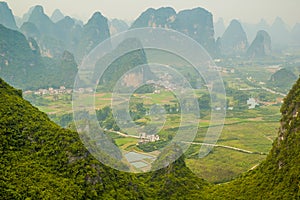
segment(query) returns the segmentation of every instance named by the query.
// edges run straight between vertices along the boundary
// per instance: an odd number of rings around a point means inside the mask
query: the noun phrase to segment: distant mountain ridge
[[[263,58],[266,56],[270,56],[272,51],[271,42],[271,38],[269,34],[266,31],[262,30],[260,32],[259,30],[256,36],[256,37],[250,46],[247,51],[247,56],[253,58]]]
[[[246,51],[248,47],[248,41],[247,36],[241,24],[238,20],[232,20],[230,24],[227,28],[222,36],[221,41],[221,50],[222,54],[227,55],[243,55]]]
[[[80,21],[74,19],[68,16],[64,17],[60,10],[55,10],[52,15],[53,22],[45,13],[42,6],[36,6],[32,7],[24,17],[25,21],[21,27],[21,31],[28,37],[32,37],[38,42],[43,56],[52,57],[60,57],[65,50],[72,52],[75,56],[76,60],[80,62],[84,55],[85,55],[92,49],[102,41],[106,39],[110,36],[107,19],[99,12],[96,12],[84,26],[81,26]]]
[[[263,30],[269,33],[270,37],[271,37],[274,48],[280,50],[284,49],[293,44],[292,36],[293,37],[292,31],[288,26],[283,20],[283,19],[279,17],[278,16],[270,26],[263,18],[258,24],[255,24],[243,23],[243,27],[244,27],[248,37],[249,41],[251,42],[255,39],[257,31]]]
[[[290,36],[290,32],[288,27],[286,23],[279,17],[277,17],[274,22],[270,28],[270,34],[272,38],[274,45],[280,47],[288,46],[289,45],[291,41]]]
[[[18,30],[18,27],[16,26],[16,22],[11,9],[9,8],[7,3],[5,2],[0,2],[0,24],[1,24],[10,29],[17,30]]]
[[[114,35],[121,32],[125,31],[129,29],[129,25],[124,21],[119,19],[113,19],[109,21],[109,27],[111,36],[112,35]]]
[[[292,42],[294,45],[300,45],[300,23],[296,23],[291,32],[291,36]]]
[[[188,10],[184,10],[177,13],[173,8],[167,7],[163,7],[158,9],[149,8],[138,17],[132,25],[131,28],[154,27],[158,27],[172,29],[176,30],[189,36],[202,45],[210,54],[214,56],[217,54],[217,50],[214,37],[214,29],[213,25],[212,14],[206,10],[202,8],[196,8]]]
[[[18,88],[25,89],[38,89],[51,87],[58,88],[61,86],[72,88],[77,70],[77,65],[75,60],[64,60],[65,54],[71,54],[64,51],[60,57],[55,59],[41,56],[39,47],[36,41],[32,38],[26,39],[22,33],[12,30],[0,25],[0,76],[8,82]]]
[[[265,19],[262,19],[258,22],[260,23],[254,24],[246,23],[242,23],[242,25],[247,35],[249,43],[252,43],[254,40],[256,36],[258,31],[263,30],[269,32],[270,28],[270,26],[266,21]]]
[[[221,37],[224,33],[226,29],[223,18],[219,18],[219,20],[215,23],[214,24],[215,34],[215,38],[217,38]]]
[[[51,16],[51,20],[55,23],[61,20],[65,17],[63,13],[58,9],[55,9],[52,14]]]
[[[81,31],[81,33],[78,38],[79,39],[78,43],[75,43],[75,56],[80,60],[88,53],[99,44],[106,39],[110,37],[110,35],[108,23],[108,19],[101,14],[100,12],[97,12],[93,14],[93,15],[83,27]]]
[[[258,31],[261,30],[267,31],[272,40],[272,45],[274,50],[279,52],[289,46],[294,46],[300,43],[297,25],[291,30],[289,28],[281,18],[277,17],[271,26],[263,19],[257,24],[253,24],[241,23],[243,31],[235,34],[242,36],[245,31],[247,39],[237,39],[236,44],[231,44],[234,36],[228,33],[228,37],[222,37],[226,30],[230,28],[230,24],[225,30],[224,22],[221,19],[214,24],[212,20],[212,14],[203,8],[196,8],[188,10],[183,10],[177,13],[172,7],[163,7],[158,9],[149,8],[138,17],[133,23],[131,28],[146,27],[157,27],[173,29],[186,34],[201,44],[213,57],[228,56],[243,56],[247,50],[249,46],[254,40]],[[0,7],[0,23],[11,29],[17,30],[16,20],[18,25],[27,38],[32,37],[36,40],[40,47],[41,52],[43,56],[52,57],[60,57],[65,50],[72,52],[75,56],[75,58],[79,63],[84,55],[89,52],[92,48],[111,35],[127,30],[129,27],[124,21],[115,19],[110,21],[108,19],[104,20],[100,20],[99,27],[94,26],[94,30],[87,31],[87,26],[80,21],[70,17],[65,18],[64,14],[58,9],[54,10],[50,18],[45,14],[42,6],[35,6],[30,8],[28,12],[24,14],[22,18],[18,17],[14,17],[6,2],[1,2]],[[107,17],[102,15],[103,19]],[[90,19],[92,21],[93,15]]]

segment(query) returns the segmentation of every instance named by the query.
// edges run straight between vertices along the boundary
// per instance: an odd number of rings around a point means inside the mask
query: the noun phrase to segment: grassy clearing
[[[132,144],[136,144],[138,143],[138,139],[133,138],[129,138],[129,137],[127,138],[116,138],[115,141],[117,145],[117,146],[121,147],[126,145],[127,146],[131,145]]]
[[[197,175],[211,182],[217,183],[224,182],[228,181],[236,177],[240,174],[249,170],[256,165],[260,163],[264,160],[266,156],[264,155],[251,154],[247,154],[226,149],[218,148],[218,147],[213,149],[213,151],[207,156],[203,158],[187,158],[186,161],[187,166]],[[197,148],[201,149],[199,146]]]

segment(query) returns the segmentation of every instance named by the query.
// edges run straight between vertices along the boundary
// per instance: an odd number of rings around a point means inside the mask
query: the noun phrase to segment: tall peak
[[[238,20],[235,19],[231,21],[229,26],[227,28],[222,37],[222,42],[221,40],[222,46],[222,50],[224,54],[231,55],[240,55],[244,53],[248,47],[248,41],[247,36],[241,24]]]
[[[54,10],[54,11],[51,16],[51,20],[55,23],[63,19],[64,18],[64,14],[58,9]]]
[[[16,25],[15,19],[11,10],[6,2],[0,2],[0,24],[4,25],[6,27],[11,29],[16,30],[18,29]]]
[[[33,10],[32,12],[36,12],[44,14],[44,8],[40,5],[36,5]]]

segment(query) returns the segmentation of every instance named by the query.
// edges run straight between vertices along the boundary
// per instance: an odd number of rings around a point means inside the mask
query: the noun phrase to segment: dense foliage
[[[77,133],[60,127],[49,120],[46,114],[42,113],[32,106],[26,101],[22,99],[21,91],[13,89],[0,79],[0,151],[1,155],[0,164],[0,199],[25,199],[26,197],[34,199],[160,199],[161,194],[166,195],[167,188],[172,187],[172,196],[188,196],[192,188],[196,189],[195,183],[197,183],[197,187],[202,186],[204,182],[193,175],[184,164],[182,159],[171,165],[166,169],[155,172],[137,176],[132,174],[117,171],[103,165],[93,158],[81,143]]]
[[[28,42],[24,35],[16,31],[8,29],[1,25],[0,26],[0,75],[3,79],[17,88],[34,90],[43,88],[48,89],[49,87],[58,88],[62,86],[69,88],[73,87],[75,76],[77,72],[77,65],[72,54],[66,51],[64,51],[60,58],[56,58],[42,57],[39,53],[39,48],[35,41],[31,37]]]
[[[68,199],[95,198],[104,195],[104,190],[107,197],[115,198],[118,194],[133,196],[137,196],[136,192],[133,191],[135,183],[130,184],[132,182],[133,176],[117,172],[102,165],[90,156],[81,143],[76,133],[59,127],[50,121],[47,116],[39,111],[21,98],[20,93],[7,85],[1,79],[0,88],[0,92],[1,96],[0,101],[1,105],[0,118],[1,162],[0,169],[1,173],[0,182],[1,188],[0,199],[17,199],[27,197],[39,199],[43,198],[48,199]],[[122,185],[123,191],[116,192],[121,185],[118,181],[121,176],[128,184]]]

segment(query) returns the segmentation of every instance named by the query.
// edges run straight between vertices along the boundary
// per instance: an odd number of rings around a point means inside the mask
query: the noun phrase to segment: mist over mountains
[[[271,55],[272,50],[271,45],[271,38],[269,34],[265,31],[263,30],[259,30],[255,38],[250,46],[247,51],[247,55],[250,57],[264,57],[270,55]]]
[[[242,25],[244,29],[247,34],[249,41],[253,41],[255,38],[258,31],[263,30],[267,32],[270,36],[272,41],[272,45],[273,45],[275,49],[277,49],[281,50],[287,48],[288,46],[295,45],[295,41],[293,41],[293,33],[296,26],[297,28],[297,24],[295,24],[295,27],[290,27],[279,17],[277,17],[272,24],[268,24],[263,18],[259,23],[256,24],[242,23]]]
[[[239,21],[236,20],[232,20],[230,24],[227,28],[222,36],[221,41],[221,50],[223,54],[228,55],[239,55],[244,54],[248,47],[248,41],[247,36],[242,27]]]
[[[130,28],[153,27],[169,28],[186,34],[198,42],[214,57],[244,55],[250,45],[254,40],[258,31],[264,30],[270,35],[271,45],[276,49],[280,50],[299,43],[299,40],[297,36],[300,29],[298,23],[291,30],[280,17],[276,18],[273,24],[269,25],[263,18],[258,24],[251,24],[240,22],[233,20],[236,25],[240,23],[239,28],[234,28],[232,22],[226,27],[222,18],[213,24],[213,14],[202,8],[196,8],[189,10],[184,10],[177,13],[173,8],[167,7],[156,9],[150,8],[142,13],[130,26],[125,21],[118,19],[109,20],[99,12],[94,13],[86,24],[79,20],[65,15],[58,9],[54,10],[51,16],[46,15],[42,6],[35,6],[31,8],[21,17],[14,17],[13,13],[5,2],[0,2],[1,15],[0,19],[0,23],[8,28],[21,31],[27,38],[32,38],[39,44],[41,55],[49,57],[58,57],[66,50],[74,54],[76,61],[80,62],[84,55],[104,40],[115,34],[126,30]],[[241,41],[231,44],[234,37],[239,37]]]
[[[46,15],[43,7],[39,5],[32,7],[21,17],[14,17],[12,11],[5,2],[0,2],[0,23],[4,26],[1,30],[5,31],[4,27],[17,31],[26,36],[21,43],[28,43],[32,50],[32,54],[40,58],[33,58],[33,56],[27,56],[27,59],[32,58],[32,60],[17,64],[14,64],[4,57],[2,58],[3,62],[9,65],[13,64],[16,69],[23,69],[39,60],[53,60],[53,63],[60,60],[67,51],[72,54],[77,65],[80,64],[83,57],[99,44],[113,35],[130,29],[146,27],[173,29],[189,36],[203,46],[213,58],[231,57],[260,58],[271,56],[274,49],[278,52],[290,46],[297,46],[300,42],[299,36],[300,30],[300,26],[298,23],[291,31],[281,18],[277,18],[271,26],[265,21],[261,20],[258,24],[254,25],[243,23],[235,19],[226,27],[221,17],[214,25],[213,20],[213,14],[202,8],[197,8],[176,12],[172,7],[164,7],[157,9],[150,8],[145,11],[129,26],[125,21],[118,19],[109,20],[99,12],[93,13],[89,20],[85,23],[77,19],[64,15],[60,10],[56,9],[50,17]],[[11,79],[19,80],[5,71],[8,66],[4,65],[2,72],[11,78],[5,79],[11,84],[19,87],[21,86],[10,81]],[[11,45],[8,35],[1,38],[7,45]],[[2,45],[0,51],[4,53],[7,49]],[[53,64],[55,71],[61,71],[61,69]],[[17,55],[9,55],[13,57],[12,61],[17,59]],[[28,50],[18,52],[25,55]],[[21,88],[33,88],[35,86],[27,86]],[[18,57],[26,57],[19,54]],[[56,82],[55,86],[60,85]]]
[[[5,2],[0,2],[0,24],[1,24],[7,27],[8,28],[15,30],[19,29],[17,28],[15,20],[11,10],[8,6],[9,5]]]

